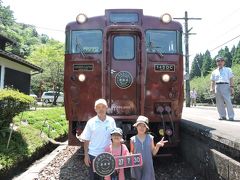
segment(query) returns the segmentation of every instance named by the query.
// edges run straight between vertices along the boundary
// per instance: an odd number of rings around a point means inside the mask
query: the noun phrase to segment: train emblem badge
[[[116,85],[120,88],[125,89],[131,86],[131,85],[133,81],[132,75],[127,71],[121,71],[117,73],[115,77],[115,81]]]

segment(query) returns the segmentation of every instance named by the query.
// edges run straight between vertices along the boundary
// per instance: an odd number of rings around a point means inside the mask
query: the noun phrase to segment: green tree
[[[4,26],[11,26],[13,24],[15,20],[14,21],[13,11],[10,10],[10,6],[5,7],[5,6],[2,5],[2,1],[0,0],[0,33],[3,30]]]
[[[232,58],[236,52],[236,48],[235,45],[234,45],[231,50],[231,52]]]
[[[222,49],[218,52],[218,56],[224,57],[225,61],[225,66],[227,67],[231,67],[232,65],[232,56],[231,52],[230,52],[228,47],[226,46],[225,45],[225,49]]]
[[[203,56],[203,61],[202,70],[203,76],[205,76],[209,74],[212,68],[212,59],[209,51],[207,50]]]
[[[194,59],[192,63],[190,75],[190,79],[193,79],[195,77],[200,77],[202,76],[201,67],[202,69],[203,58],[202,54],[197,54]]]
[[[7,46],[6,51],[12,52],[13,53],[21,57],[25,58],[30,55],[33,49],[33,46],[37,44],[46,43],[49,39],[47,35],[39,35],[37,32],[35,27],[31,25],[29,25],[22,23],[16,23],[13,15],[13,11],[11,11],[9,6],[6,7],[2,5],[2,1],[0,0],[0,34],[1,34],[11,39],[16,42],[11,46]]]
[[[32,63],[43,68],[44,72],[40,74],[32,76],[32,88],[33,92],[34,92],[40,96],[44,90],[45,91],[51,90],[58,91],[63,91],[63,72],[64,64],[63,66],[64,58],[64,46],[61,42],[51,39],[45,44],[37,45],[34,47],[34,51],[31,54],[27,59]]]
[[[240,64],[240,43],[239,41],[237,48],[236,48],[234,53],[233,56],[233,65]]]
[[[5,31],[8,35],[9,38],[14,39],[17,43],[16,45],[8,47],[7,51],[9,51],[22,57],[25,58],[30,55],[33,50],[33,48],[35,45],[43,43],[42,40],[46,39],[46,35],[38,35],[37,31],[36,30],[33,26],[20,23],[14,23],[14,25],[13,26],[5,27]]]

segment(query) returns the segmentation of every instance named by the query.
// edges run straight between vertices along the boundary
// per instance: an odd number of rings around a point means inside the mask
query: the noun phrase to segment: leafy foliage
[[[224,57],[225,61],[225,66],[230,67],[232,67],[232,55],[230,51],[229,53],[229,50],[227,46],[226,46],[224,50],[222,49],[218,52],[219,56]]]
[[[200,54],[197,54],[194,59],[192,65],[190,75],[190,79],[191,79],[195,77],[201,77],[202,75],[202,70],[201,72],[203,60],[202,56],[204,55]]]
[[[239,42],[237,47],[233,53],[233,65],[238,64],[240,64],[240,42]]]
[[[233,102],[237,104],[240,104],[240,64],[235,65],[232,69],[234,74],[234,93],[235,91],[234,96]]]
[[[64,111],[62,107],[57,107],[59,108],[54,108],[54,112],[52,109],[53,108],[34,111],[29,111],[25,112],[21,115],[16,116],[14,119],[14,123],[17,123],[15,124],[20,125],[22,120],[27,121],[27,124],[36,129],[42,130],[49,137],[54,139],[67,133],[67,122],[66,120]]]
[[[13,132],[11,139],[8,150],[6,147],[8,139],[8,136],[0,138],[0,162],[1,166],[0,171],[0,176],[6,171],[11,168],[16,166],[18,163],[23,161],[29,158],[38,153],[39,149],[43,148],[47,144],[48,140],[40,136],[42,129],[43,131],[42,133],[47,135],[47,136],[55,139],[61,137],[66,136],[67,132],[67,122],[65,116],[64,108],[52,108],[35,111],[26,111],[19,115],[14,118],[14,124],[16,128]],[[48,119],[47,124],[43,125],[46,118]],[[49,132],[47,126],[52,127]]]
[[[209,51],[205,51],[207,52],[204,54],[203,62],[202,71],[203,76],[204,76],[208,75],[211,70],[211,66],[212,62],[211,56]]]
[[[28,108],[30,104],[34,102],[34,100],[33,98],[18,91],[11,89],[3,89],[1,90],[0,91],[0,130],[3,129],[8,128],[11,122],[12,122],[12,118]]]
[[[43,68],[44,72],[40,74],[33,76],[32,81],[32,90],[37,94],[41,95],[43,91],[47,91],[51,90],[58,91],[63,91],[63,70],[64,64],[63,66],[64,56],[64,48],[63,43],[61,43],[57,41],[51,39],[45,44],[37,45],[36,44],[35,49],[32,53],[27,59],[31,62]]]
[[[0,34],[4,35],[9,38],[15,41],[15,42],[14,46],[7,46],[6,50],[24,58],[30,55],[33,50],[34,45],[46,43],[46,42],[49,38],[45,35],[39,35],[36,30],[36,28],[32,25],[28,25],[23,23],[19,23],[15,22],[13,14],[13,12],[11,11],[9,6],[6,7],[2,6],[2,2],[0,0]]]
[[[2,6],[2,1],[0,0],[0,24],[2,24],[1,28],[3,26],[11,26],[14,22],[14,20],[13,11],[10,10],[10,6],[4,7],[6,6]]]

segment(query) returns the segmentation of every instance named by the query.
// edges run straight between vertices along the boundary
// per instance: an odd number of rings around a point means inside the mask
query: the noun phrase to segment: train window
[[[178,35],[176,31],[157,30],[147,30],[146,33],[146,48],[147,52],[152,53],[163,53],[161,54],[168,53],[175,53],[179,52],[179,49],[176,48],[180,46],[177,45],[178,39]]]
[[[70,48],[69,50],[70,46],[70,32],[68,31],[66,32],[65,43],[65,53],[68,54],[70,53]]]
[[[178,52],[181,53],[183,53],[182,48],[182,33],[178,31],[177,32],[177,44],[179,48],[178,47]]]
[[[93,53],[91,54],[97,53],[101,53],[102,51],[102,31],[100,30],[80,30],[78,31],[72,31],[71,37],[71,53],[77,53],[85,54]]]
[[[116,60],[133,60],[135,55],[135,48],[134,43],[135,45],[134,37],[132,36],[115,36],[113,40],[114,47],[113,50],[113,55]]]
[[[138,22],[138,20],[139,18],[137,13],[111,13],[109,18],[111,23],[134,23]]]

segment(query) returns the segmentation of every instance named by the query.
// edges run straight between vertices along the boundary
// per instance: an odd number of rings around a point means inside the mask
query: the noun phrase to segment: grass
[[[54,107],[56,108],[51,108],[34,111],[26,111],[17,116],[13,118],[14,124],[14,130],[7,150],[7,144],[9,136],[8,132],[6,136],[0,136],[0,174],[1,176],[1,171],[5,171],[9,169],[25,159],[25,158],[29,158],[34,154],[36,154],[39,149],[45,146],[49,142],[44,138],[42,138],[41,133],[50,138],[55,139],[65,136],[67,133],[67,122],[65,118],[65,112],[63,107]]]

